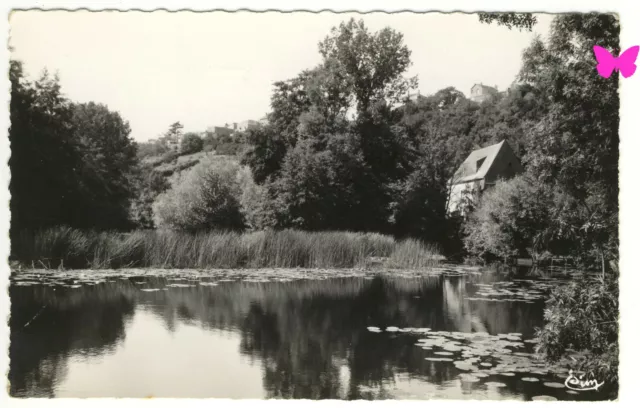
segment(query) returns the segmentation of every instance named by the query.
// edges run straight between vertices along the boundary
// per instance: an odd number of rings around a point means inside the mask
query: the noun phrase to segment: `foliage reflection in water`
[[[515,399],[528,400],[540,396],[569,400],[599,399],[597,392],[569,393],[564,389],[544,385],[564,382],[566,367],[549,367],[534,358],[534,328],[543,324],[544,297],[550,287],[563,281],[542,279],[502,280],[490,273],[480,275],[456,273],[398,278],[391,274],[315,279],[252,279],[227,273],[204,275],[198,273],[148,276],[92,274],[25,271],[12,274],[11,297],[10,395],[17,397],[146,397],[291,398],[320,399],[381,399],[390,398]]]

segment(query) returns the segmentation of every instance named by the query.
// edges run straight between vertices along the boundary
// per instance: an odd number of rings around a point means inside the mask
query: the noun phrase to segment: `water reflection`
[[[182,287],[166,287],[177,282],[157,277],[117,279],[77,288],[55,285],[11,286],[10,395],[20,397],[101,396],[134,397],[154,396],[197,397],[341,399],[417,398],[506,398],[529,399],[536,394],[553,395],[560,399],[576,399],[562,390],[549,390],[538,384],[527,384],[517,379],[500,379],[507,387],[494,388],[478,383],[461,382],[458,369],[451,364],[425,360],[429,353],[415,345],[420,336],[399,332],[369,332],[367,326],[429,328],[433,331],[462,332],[521,333],[524,338],[531,337],[535,327],[542,324],[543,302],[477,302],[466,300],[477,292],[477,283],[492,282],[493,277],[443,276],[397,279],[379,276],[372,279],[359,277],[322,280],[301,280],[290,282],[219,282],[219,286],[203,286],[194,281],[184,281]]]

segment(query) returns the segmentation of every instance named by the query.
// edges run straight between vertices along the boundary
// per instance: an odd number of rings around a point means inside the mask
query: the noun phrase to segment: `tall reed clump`
[[[384,265],[390,268],[396,268],[417,269],[435,266],[442,258],[436,246],[422,243],[421,241],[414,239],[407,239],[396,244],[390,256]]]
[[[32,233],[23,233],[14,238],[12,244],[12,257],[27,267],[111,269],[129,267],[188,268],[349,268],[366,266],[370,258],[388,259],[387,267],[415,268],[433,266],[436,253],[433,248],[414,240],[396,241],[392,237],[374,233],[340,232],[308,232],[292,230],[250,232],[246,233],[213,231],[193,233],[169,230],[150,230],[127,233],[113,232],[79,231],[64,226]]]

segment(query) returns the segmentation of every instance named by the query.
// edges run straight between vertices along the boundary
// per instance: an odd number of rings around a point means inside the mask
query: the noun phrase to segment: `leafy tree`
[[[11,125],[9,132],[11,155],[9,162],[11,173],[10,187],[11,199],[10,203],[12,232],[26,228],[32,229],[60,224],[74,224],[78,201],[82,195],[79,185],[81,160],[78,141],[69,136],[73,133],[71,121],[72,113],[70,104],[61,93],[57,76],[52,78],[46,71],[37,81],[31,82],[25,79],[21,62],[11,60],[10,67],[11,93],[10,110]]]
[[[216,149],[217,145],[218,144],[216,135],[212,132],[208,131],[206,131],[202,139],[203,139],[203,150],[206,152],[212,151]]]
[[[182,130],[184,126],[178,121],[170,125],[169,129],[166,133],[166,136],[172,137],[173,136],[178,136],[182,134]]]
[[[550,248],[550,244],[553,237],[553,226],[555,222],[555,214],[549,209],[554,207],[554,192],[547,186],[533,181],[523,176],[518,176],[508,181],[498,181],[494,187],[485,192],[477,209],[472,213],[468,222],[465,226],[467,234],[465,244],[470,253],[482,257],[493,256],[508,260],[519,256],[528,255],[535,261]]]
[[[276,199],[270,196],[271,191],[265,183],[261,185],[256,183],[249,168],[244,165],[238,175],[241,191],[240,202],[240,206],[244,221],[246,227],[251,230],[261,230],[273,228],[277,226],[277,211],[275,207]]]
[[[135,174],[135,196],[131,203],[130,212],[130,218],[136,227],[146,229],[155,227],[153,215],[153,204],[158,196],[167,190],[170,186],[165,177],[159,172],[154,170],[152,165],[140,164]]]
[[[222,143],[217,146],[216,153],[220,155],[233,156],[237,156],[242,154],[245,145],[240,143],[234,142],[229,143]]]
[[[137,147],[138,157],[141,159],[157,156],[161,156],[168,152],[169,152],[169,148],[165,141],[161,140],[150,140],[146,142],[138,142]]]
[[[350,94],[344,78],[336,69],[335,63],[327,63],[311,70],[306,70],[293,79],[276,82],[271,100],[272,112],[268,115],[269,125],[248,129],[245,136],[248,148],[243,158],[243,162],[251,167],[256,182],[261,183],[271,176],[276,176],[282,165],[287,150],[295,147],[300,135],[301,121],[305,121],[309,124],[313,115],[321,117],[323,123],[338,123],[345,117],[350,101]]]
[[[498,143],[503,140],[507,140],[519,157],[523,158],[528,150],[528,143],[526,135],[533,126],[540,120],[547,110],[546,104],[539,90],[531,85],[525,84],[515,84],[506,91],[506,95],[499,96],[490,101],[483,102],[475,112],[474,127],[470,130],[469,137],[476,146],[481,146]]]
[[[545,326],[537,331],[537,335],[540,340],[536,350],[553,362],[557,361],[571,349],[582,354],[576,361],[575,369],[586,372],[589,379],[594,378],[605,384],[598,390],[614,400],[617,396],[618,386],[619,345],[618,340],[619,298],[618,275],[613,275],[601,281],[590,279],[578,279],[552,292],[545,311]]]
[[[446,232],[446,192],[441,181],[437,179],[440,170],[434,167],[435,163],[425,160],[421,160],[408,176],[393,186],[394,195],[391,204],[392,213],[391,220],[395,234],[402,236],[416,236],[432,242],[440,242]]]
[[[170,189],[159,195],[153,206],[155,224],[160,228],[193,230],[214,229],[242,229],[244,225],[240,202],[242,192],[238,178],[240,167],[235,161],[219,160],[208,160],[202,161],[194,167],[176,184]]]
[[[21,64],[13,60],[10,74],[12,85],[11,116],[12,124],[10,132],[12,155],[10,161],[12,176],[10,187],[11,193],[12,229],[32,229],[61,224],[84,228],[128,228],[128,207],[133,194],[132,174],[137,163],[136,146],[129,137],[129,126],[118,113],[109,111],[106,106],[93,103],[73,104],[62,95],[57,77],[51,78],[47,72],[33,83],[23,77]]]
[[[450,87],[439,91],[435,94],[421,99],[418,103],[408,103],[403,109],[403,115],[400,126],[414,154],[414,162],[429,154],[434,153],[428,160],[437,160],[436,168],[443,173],[439,178],[444,189],[448,180],[473,148],[483,147],[486,141],[482,140],[474,141],[470,135],[477,123],[479,107],[465,98],[463,94],[454,88]]]
[[[162,137],[161,140],[165,143],[170,144],[174,144],[174,148],[178,148],[177,143],[179,143],[183,135],[182,131],[184,126],[178,121],[171,124],[168,129]]]
[[[467,100],[462,93],[450,87],[439,91],[433,95],[420,98],[416,103],[410,102],[403,106],[401,119],[396,127],[398,134],[397,139],[403,143],[403,160],[397,163],[403,163],[405,175],[392,184],[391,205],[391,220],[394,232],[402,236],[409,235],[440,243],[445,251],[450,255],[449,251],[460,252],[460,242],[455,242],[459,229],[459,220],[447,217],[446,210],[449,197],[449,182],[458,166],[475,146],[469,135],[475,124],[478,105]]]
[[[479,13],[479,18],[480,22],[489,24],[495,22],[499,25],[505,26],[510,29],[517,28],[520,30],[524,30],[531,31],[533,27],[537,22],[537,18],[530,13]]]
[[[416,83],[415,79],[404,79],[402,75],[409,65],[410,52],[402,43],[402,35],[388,28],[371,34],[361,21],[352,20],[335,28],[319,45],[323,63],[313,69],[304,71],[293,79],[276,83],[268,126],[247,131],[248,149],[242,160],[251,168],[255,181],[266,185],[271,197],[277,200],[278,226],[312,229],[361,229],[388,230],[389,204],[391,191],[389,184],[406,173],[401,164],[403,157],[403,144],[398,140],[392,125],[402,116],[392,108]],[[355,107],[356,117],[352,121],[348,114]]]
[[[72,115],[71,120],[74,131],[74,137],[79,143],[82,161],[82,167],[83,211],[75,215],[85,225],[106,228],[126,227],[128,223],[128,210],[134,191],[133,173],[137,164],[136,145],[130,137],[130,128],[128,123],[122,119],[119,113],[111,111],[104,105],[88,102],[90,103],[72,105]]]
[[[529,149],[526,159],[530,171],[544,182],[556,186],[570,195],[580,210],[562,214],[563,220],[570,223],[563,226],[563,232],[584,241],[582,247],[593,249],[598,253],[604,268],[606,258],[616,260],[618,243],[618,199],[619,117],[618,72],[610,79],[600,78],[595,69],[596,62],[592,52],[594,43],[609,49],[615,54],[619,52],[619,22],[614,15],[592,14],[567,14],[556,17],[553,22],[548,44],[536,39],[525,53],[521,75],[522,79],[536,88],[547,105],[547,111],[538,123],[527,133]]]
[[[401,76],[410,65],[410,52],[403,42],[403,35],[387,27],[373,34],[368,31],[362,20],[358,21],[352,18],[347,22],[333,28],[330,35],[325,38],[319,45],[320,52],[325,61],[331,64],[339,73],[344,74],[345,81],[357,104],[358,111],[363,112],[367,110],[372,102],[383,99],[391,103],[400,102],[410,89],[414,89],[417,84],[417,78],[405,79]]]
[[[371,228],[373,220],[366,216],[377,207],[371,204],[367,210],[361,205],[354,187],[355,181],[367,183],[366,167],[349,146],[354,140],[348,135],[334,135],[331,147],[325,150],[316,151],[309,140],[302,141],[292,150],[288,152],[284,162],[281,177],[268,186],[276,200],[276,208],[279,226],[300,228],[305,230],[342,229],[366,230]]]
[[[353,123],[354,131],[358,136],[363,158],[369,167],[373,177],[377,180],[376,196],[387,195],[386,186],[408,175],[408,162],[409,158],[407,142],[398,131],[395,126],[401,119],[401,112],[392,108],[385,101],[379,101],[370,107],[367,111],[360,114]]]
[[[181,145],[181,152],[184,154],[190,154],[199,152],[203,150],[203,140],[198,134],[190,132],[190,133],[185,134],[182,140]]]

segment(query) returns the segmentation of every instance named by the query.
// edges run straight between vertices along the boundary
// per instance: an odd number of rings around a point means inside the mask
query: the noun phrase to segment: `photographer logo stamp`
[[[568,378],[565,381],[565,386],[570,389],[576,391],[583,391],[596,390],[603,385],[604,385],[604,381],[600,382],[593,378],[585,379],[585,373],[578,376],[570,369]]]

